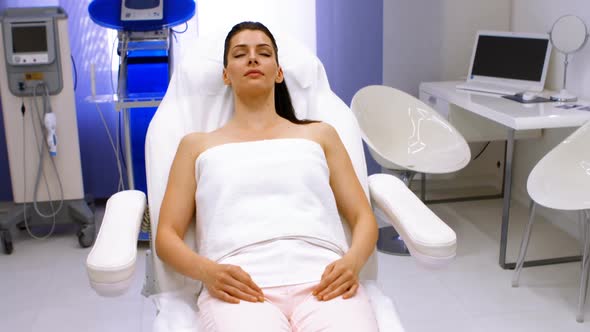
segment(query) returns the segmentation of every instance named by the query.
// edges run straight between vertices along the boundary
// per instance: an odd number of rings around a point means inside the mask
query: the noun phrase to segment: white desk
[[[445,82],[425,82],[420,85],[420,98],[427,103],[432,105],[444,115],[448,116],[448,105],[452,104],[506,127],[507,135],[505,170],[503,189],[503,204],[499,264],[503,269],[514,268],[514,263],[506,263],[506,250],[508,234],[509,216],[511,197],[512,171],[514,150],[515,132],[520,130],[571,127],[578,127],[590,119],[590,111],[581,111],[574,109],[567,110],[555,107],[560,103],[546,103],[524,104],[495,95],[472,92],[456,89],[456,85],[462,82],[456,81],[449,81]],[[526,262],[525,266],[541,265],[578,260],[578,256],[557,258]],[[589,101],[580,100],[575,104],[590,105]]]

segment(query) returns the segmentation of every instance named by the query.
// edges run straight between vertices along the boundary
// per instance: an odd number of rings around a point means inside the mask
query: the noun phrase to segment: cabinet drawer
[[[444,119],[449,120],[450,106],[448,102],[421,90],[419,93],[419,99],[431,107],[439,113]]]

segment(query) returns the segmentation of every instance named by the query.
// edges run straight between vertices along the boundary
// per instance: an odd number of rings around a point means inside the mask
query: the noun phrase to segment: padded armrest
[[[401,236],[410,252],[419,262],[431,267],[440,267],[449,263],[456,256],[456,233],[439,218],[399,179],[389,174],[374,174],[369,177],[369,190],[373,207],[379,209],[383,214],[387,222],[391,224]]]
[[[146,204],[146,197],[143,192],[135,190],[127,190],[112,195],[107,202],[101,226],[94,245],[87,258],[86,266],[91,286],[100,296],[117,296],[123,294],[130,285],[135,268],[137,253],[137,242]]]

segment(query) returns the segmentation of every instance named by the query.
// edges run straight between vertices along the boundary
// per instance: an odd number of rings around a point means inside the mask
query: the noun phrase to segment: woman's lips
[[[257,77],[262,75],[264,74],[260,71],[258,70],[249,70],[249,72],[248,70],[244,76],[252,76]]]

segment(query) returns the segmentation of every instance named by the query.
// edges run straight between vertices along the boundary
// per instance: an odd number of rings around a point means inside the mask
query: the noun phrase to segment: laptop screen
[[[549,44],[549,40],[545,39],[503,36],[480,35],[477,44],[473,61],[472,75],[485,76],[530,81],[541,81],[543,75],[546,59],[549,55],[547,51]]]
[[[466,82],[484,82],[495,83],[524,90],[539,91],[543,90],[551,53],[551,44],[548,33],[531,33],[496,31],[478,31],[476,37]]]

